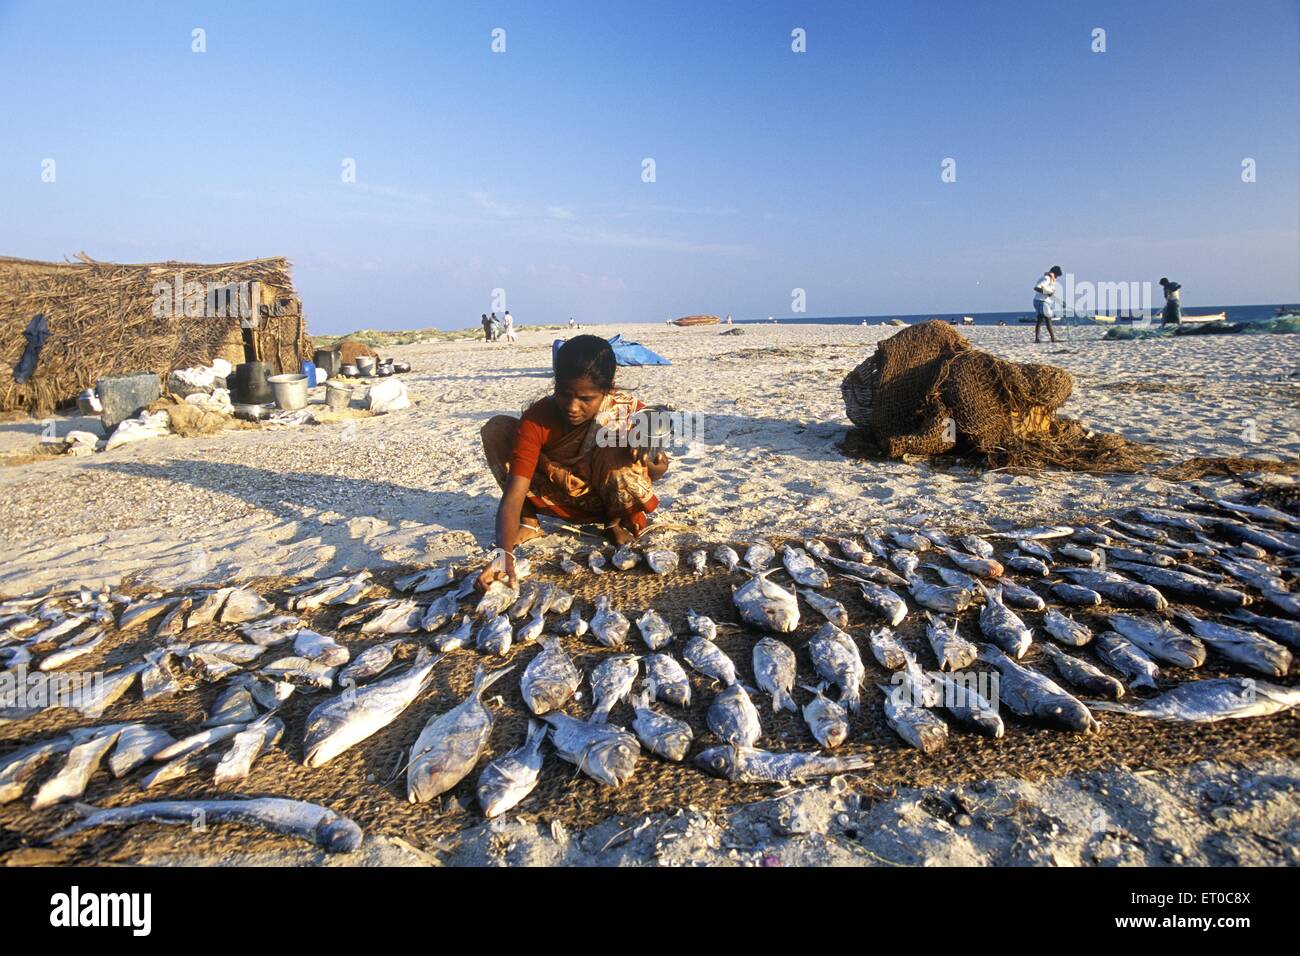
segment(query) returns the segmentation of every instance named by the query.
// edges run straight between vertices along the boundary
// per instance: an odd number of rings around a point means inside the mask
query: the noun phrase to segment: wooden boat
[[[711,325],[719,324],[721,320],[717,316],[711,315],[693,315],[675,319],[670,323],[676,326],[683,327]]]
[[[1226,321],[1226,312],[1219,312],[1221,313],[1202,315],[1181,315],[1181,322],[1184,324],[1202,324],[1214,322],[1222,322]]]

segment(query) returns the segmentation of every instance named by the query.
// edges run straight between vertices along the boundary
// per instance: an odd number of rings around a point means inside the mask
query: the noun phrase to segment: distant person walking
[[[1159,283],[1163,290],[1165,299],[1165,305],[1161,324],[1181,325],[1181,284],[1170,280],[1166,277],[1161,279]]]
[[[1033,289],[1035,295],[1033,300],[1036,316],[1034,342],[1039,343],[1041,327],[1045,324],[1052,344],[1056,342],[1052,321],[1054,317],[1054,298],[1056,290],[1057,280],[1063,273],[1060,265],[1053,265],[1040,279]]]
[[[499,338],[501,329],[501,322],[493,311],[489,316],[490,332],[489,341],[495,341]]]
[[[568,327],[571,329],[580,329],[580,326],[573,317],[570,317],[568,321]]]
[[[484,335],[484,341],[491,342],[491,327],[488,316],[487,314],[482,314],[481,319]]]
[[[511,313],[507,310],[504,314],[502,321],[503,323],[503,335],[507,342],[513,343],[518,339],[514,330],[514,321]]]

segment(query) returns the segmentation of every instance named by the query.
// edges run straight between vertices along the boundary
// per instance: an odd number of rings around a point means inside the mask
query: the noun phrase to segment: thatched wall
[[[152,371],[164,376],[173,369],[208,364],[219,356],[236,363],[244,361],[241,314],[258,314],[252,336],[259,359],[275,364],[278,371],[295,371],[311,349],[301,305],[293,288],[289,262],[282,257],[221,264],[178,263],[122,264],[93,261],[81,254],[76,263],[51,263],[0,257],[0,411],[23,408],[35,415],[46,415],[107,375]],[[32,378],[21,386],[13,381],[13,371],[27,344],[23,332],[33,317],[44,313],[50,332]],[[210,288],[233,284],[231,293],[211,295]]]

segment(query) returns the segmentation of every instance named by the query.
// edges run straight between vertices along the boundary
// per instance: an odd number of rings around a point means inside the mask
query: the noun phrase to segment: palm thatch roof
[[[152,371],[164,376],[174,369],[209,364],[218,356],[235,363],[244,361],[246,339],[260,360],[271,362],[280,371],[295,371],[311,351],[301,304],[293,288],[289,262],[284,257],[215,264],[170,262],[139,264],[100,263],[81,253],[75,262],[55,263],[0,257],[0,410],[27,409],[32,415],[47,415],[105,376]],[[32,319],[43,313],[51,334],[40,352],[34,375],[22,385],[14,380],[14,369],[28,344],[23,333]]]

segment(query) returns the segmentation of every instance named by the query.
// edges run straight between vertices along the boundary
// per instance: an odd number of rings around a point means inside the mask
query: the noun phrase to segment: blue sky
[[[1049,3],[488,3],[480,4],[0,2],[0,254],[58,260],[79,251],[114,261],[223,260],[288,255],[313,331],[471,325],[500,288],[519,322],[660,320],[693,312],[790,316],[793,288],[805,289],[808,316],[1028,309],[1032,281],[1053,262],[1085,281],[1181,280],[1188,306],[1300,300],[1298,9],[1294,0]],[[793,28],[806,30],[807,53],[791,51]],[[193,29],[206,30],[206,53],[191,52]],[[956,159],[956,182],[941,182],[943,159]],[[1255,159],[1258,180],[1242,183],[1241,162]],[[493,29],[505,29],[505,53],[491,52]],[[356,160],[356,183],[342,182],[343,160]],[[1091,52],[1095,27],[1105,29],[1106,52]],[[42,160],[53,158],[56,181],[41,182]],[[642,182],[643,159],[655,160],[655,182]]]

